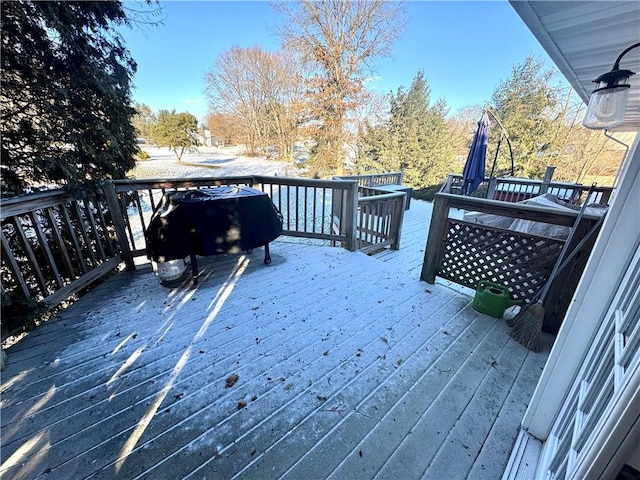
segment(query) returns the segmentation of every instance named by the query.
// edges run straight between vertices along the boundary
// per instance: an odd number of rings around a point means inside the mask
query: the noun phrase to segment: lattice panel
[[[510,290],[511,298],[528,300],[546,283],[562,248],[563,241],[472,223],[449,219],[449,228],[446,239],[442,262],[437,275],[475,290],[479,281],[484,280],[504,285]]]

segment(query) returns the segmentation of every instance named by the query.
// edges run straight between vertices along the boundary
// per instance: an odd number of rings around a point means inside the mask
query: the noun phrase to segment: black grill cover
[[[147,247],[147,258],[159,262],[185,258],[192,254],[204,256],[247,250],[262,246],[275,239],[282,233],[282,217],[266,193],[246,186],[222,186],[214,188],[168,193],[164,195],[160,204],[153,214],[145,235]]]

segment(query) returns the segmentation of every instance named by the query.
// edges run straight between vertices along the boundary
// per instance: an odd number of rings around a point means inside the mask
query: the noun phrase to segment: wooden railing
[[[350,250],[356,250],[354,221],[357,197],[357,184],[352,181],[338,181],[266,176],[240,176],[232,177],[150,180],[118,180],[113,183],[120,207],[120,213],[124,220],[128,247],[134,257],[146,255],[144,233],[154,210],[165,192],[177,190],[208,188],[221,185],[247,185],[267,193],[275,205],[283,215],[283,236],[302,238],[308,239],[312,243],[332,245],[338,244]],[[333,228],[335,215],[342,219],[339,230]]]
[[[402,224],[404,216],[405,193],[384,193],[374,188],[360,187],[359,190],[356,241],[356,247],[358,251],[370,254],[381,250],[388,246],[395,251],[399,248]]]
[[[359,186],[364,187],[369,186],[396,185],[401,185],[402,183],[403,176],[402,172],[391,172],[389,173],[362,175],[340,176],[332,177],[337,180],[353,180],[357,181]]]
[[[2,201],[0,212],[2,251],[2,283],[3,303],[8,299],[4,295],[10,295],[14,301],[18,298],[44,302],[50,305],[56,305],[113,269],[122,261],[121,237],[119,237],[114,222],[108,199],[104,196],[76,200],[68,193],[59,190],[22,196]]]
[[[491,199],[514,203],[547,193],[555,195],[561,200],[573,204],[577,204],[584,200],[581,196],[589,190],[590,186],[568,183],[537,180],[506,178],[493,178],[484,180],[475,191],[469,197]],[[440,193],[462,195],[462,175],[449,175]],[[588,203],[601,203],[605,204],[609,202],[613,187],[595,187],[590,195]]]
[[[395,251],[399,248],[402,224],[404,215],[404,209],[405,193],[388,193],[368,187],[377,187],[389,185],[401,185],[403,177],[402,171],[378,174],[343,176],[335,176],[333,180],[355,181],[359,184],[358,194],[357,215],[355,219],[356,231],[356,249],[367,254],[375,253],[382,250],[388,246]]]
[[[177,190],[204,188],[230,184],[251,186],[267,193],[283,216],[283,236],[300,238],[305,242],[340,246],[353,251],[371,252],[384,247],[398,248],[403,212],[404,194],[358,193],[358,183],[353,180],[322,180],[261,176],[240,176],[234,177],[145,180],[122,180],[106,182],[94,198],[75,199],[63,189],[2,200],[0,206],[2,253],[1,268],[3,305],[14,300],[40,303],[49,308],[54,307],[108,273],[124,265],[128,269],[136,269],[137,260],[146,257],[145,230],[164,193]]]
[[[499,216],[559,226],[572,227],[578,212],[562,212],[551,208],[440,193],[435,195],[434,204],[421,275],[421,279],[429,283],[434,283],[437,276],[475,290],[481,279],[507,286],[512,299],[528,301],[546,284],[563,245],[563,240],[506,229],[462,220],[461,211],[488,213]],[[544,303],[545,313],[544,330],[555,334],[559,327],[581,275],[594,242],[596,235],[591,235],[590,240],[567,268],[552,283]],[[594,225],[598,217],[585,214],[577,227],[569,251],[577,244]]]

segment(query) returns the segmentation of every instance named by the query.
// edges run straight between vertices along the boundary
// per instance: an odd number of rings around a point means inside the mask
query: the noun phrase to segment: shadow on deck
[[[499,479],[509,458],[526,407],[548,354],[551,338],[544,336],[544,353],[534,355],[509,337],[505,322],[472,311],[470,297],[439,284],[430,285],[418,280],[419,272],[408,274],[399,263],[333,248],[275,242],[271,247],[272,265],[263,266],[261,250],[249,255],[225,255],[201,261],[203,273],[197,287],[163,288],[148,267],[116,275],[9,349],[9,363],[2,377],[2,453],[0,473],[4,478],[241,478],[246,479],[299,478]]]

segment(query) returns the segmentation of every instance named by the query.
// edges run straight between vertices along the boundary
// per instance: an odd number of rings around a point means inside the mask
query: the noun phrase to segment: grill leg
[[[193,285],[197,284],[198,274],[198,269],[196,255],[192,253],[190,254],[190,258],[192,273],[192,283]]]
[[[266,243],[265,246],[265,253],[264,264],[268,265],[269,264],[271,263],[271,260],[269,248],[269,243]]]

